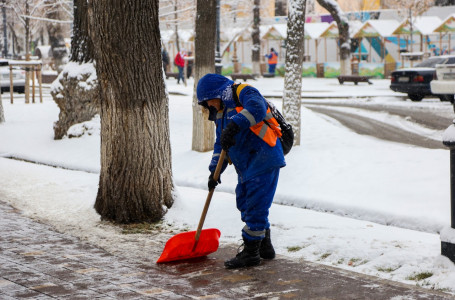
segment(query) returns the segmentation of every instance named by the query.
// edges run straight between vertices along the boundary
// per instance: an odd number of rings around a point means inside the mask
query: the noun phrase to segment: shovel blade
[[[202,229],[196,248],[193,249],[196,241],[195,239],[196,231],[191,231],[178,234],[168,240],[160,257],[156,263],[162,263],[201,257],[217,251],[219,245],[220,231],[214,228]]]

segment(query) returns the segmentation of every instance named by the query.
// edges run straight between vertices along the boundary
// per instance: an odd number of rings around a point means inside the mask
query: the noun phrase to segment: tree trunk
[[[333,1],[323,0],[317,0],[319,4],[327,10],[331,15],[335,21],[336,21],[339,33],[340,55],[341,75],[349,75],[352,73],[351,66],[350,58],[351,54],[350,49],[349,25],[348,20],[342,11],[337,2]]]
[[[25,21],[25,52],[26,60],[29,60],[30,58],[30,20],[29,18],[25,18],[24,23]],[[28,16],[30,15],[29,1],[25,1],[25,15]]]
[[[198,80],[206,74],[215,72],[215,46],[216,24],[216,1],[210,0],[197,0],[197,15],[195,27],[195,53],[194,76],[193,111],[193,127],[192,150],[203,152],[208,151],[213,149],[214,141],[214,126],[212,121],[208,121],[208,110],[197,104],[197,98],[196,91]]]
[[[15,29],[14,22],[10,22],[12,23],[8,23],[9,33],[10,31],[12,41],[11,42],[12,53],[12,57],[16,57],[16,53],[19,52],[20,47],[18,42],[18,38],[15,32]]]
[[[89,24],[88,5],[86,0],[74,0],[74,10],[73,29],[73,33],[71,43],[71,61],[82,63],[86,63],[93,60],[93,45],[92,41],[89,36]]]
[[[2,10],[2,14],[3,38],[3,56],[4,58],[8,57],[8,44],[7,25],[6,4],[6,0],[3,0]]]
[[[102,218],[119,223],[128,223],[160,220],[173,202],[172,191],[171,148],[170,150],[168,99],[165,90],[161,60],[160,33],[158,19],[158,1],[132,0],[99,0],[90,2],[93,7],[93,16],[91,20],[91,37],[94,44],[97,76],[101,87],[101,168],[99,186],[95,208]]]
[[[252,56],[253,74],[257,75],[261,74],[260,67],[260,31],[259,27],[260,23],[260,0],[254,0],[253,15],[253,19],[252,42],[253,43],[252,50]]]
[[[289,3],[287,30],[287,42],[285,66],[285,78],[283,100],[283,112],[286,119],[292,126],[294,130],[294,145],[300,145],[301,126],[301,99],[302,77],[302,70],[304,58],[304,30],[305,10],[306,0],[290,0]]]
[[[30,20],[29,18],[25,18],[25,60],[28,61],[30,60]],[[25,103],[29,104],[30,94],[30,68],[26,68],[25,75],[25,83],[24,87],[25,91]],[[25,6],[25,12],[26,16],[29,16],[29,3],[30,2],[26,1]]]
[[[2,102],[0,98],[0,124],[4,122],[5,122],[4,112]]]
[[[180,52],[179,34],[178,29],[178,12],[177,14],[178,8],[178,0],[174,0],[174,8],[175,14],[174,16],[176,21],[175,28],[175,40],[176,44],[177,52]]]

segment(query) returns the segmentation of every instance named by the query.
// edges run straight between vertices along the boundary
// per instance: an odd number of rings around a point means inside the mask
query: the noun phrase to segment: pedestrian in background
[[[278,53],[273,49],[275,48],[271,48],[270,51],[270,53],[265,55],[265,56],[268,60],[269,72],[271,74],[275,74],[275,70],[278,60]]]
[[[185,61],[184,59],[186,55],[186,53],[184,49],[183,49],[177,53],[174,60],[174,64],[177,66],[179,75],[178,73],[177,83],[179,84],[181,79],[183,83],[185,83],[184,72]]]

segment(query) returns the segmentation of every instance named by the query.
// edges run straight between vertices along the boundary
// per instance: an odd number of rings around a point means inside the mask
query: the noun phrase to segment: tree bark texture
[[[26,61],[30,60],[30,20],[29,18],[25,18],[24,23],[25,21],[25,57]],[[25,77],[25,83],[24,87],[25,91],[25,103],[29,104],[30,94],[30,75],[29,68],[26,68]],[[25,3],[25,12],[26,16],[29,16],[29,3],[27,0]]]
[[[252,58],[253,70],[253,74],[260,74],[260,31],[259,27],[260,23],[260,0],[254,0],[253,13],[252,39]]]
[[[4,122],[5,122],[4,111],[2,103],[2,101],[0,101],[0,124]]]
[[[180,52],[179,34],[178,29],[178,22],[176,22],[175,27],[175,38],[177,50],[177,52]],[[175,16],[175,20],[178,20],[178,12],[177,14],[178,8],[178,0],[174,0],[174,6]]]
[[[301,125],[301,99],[302,77],[302,70],[304,58],[304,30],[305,10],[306,0],[290,0],[289,4],[287,28],[287,43],[285,65],[285,77],[283,101],[283,112],[286,119],[292,126],[294,130],[294,145],[300,145]]]
[[[208,73],[215,73],[215,47],[216,25],[216,1],[210,0],[197,0],[197,15],[195,27],[195,54],[194,77],[193,112],[193,127],[192,150],[203,152],[213,150],[214,142],[214,125],[212,121],[208,121],[208,110],[198,105],[196,90],[199,79]]]
[[[14,23],[8,23],[8,29],[12,37],[12,51],[13,57],[17,55],[15,54],[22,51],[22,50],[19,44],[17,35],[15,32],[15,28]]]
[[[160,220],[173,202],[172,191],[173,187],[172,178],[168,103],[162,70],[160,36],[158,20],[158,1],[146,0],[98,0],[89,2],[89,10],[93,8],[93,16],[91,20],[91,37],[94,43],[97,74],[101,90],[101,168],[99,186],[95,208],[102,218],[119,223],[128,223],[148,221],[152,222]]]
[[[25,18],[24,21],[25,25],[25,48],[26,60],[29,60],[30,52],[30,20],[29,18]],[[25,15],[28,16],[30,15],[30,3],[27,1],[25,1]]]
[[[319,4],[329,12],[335,21],[336,21],[339,33],[340,57],[341,75],[349,75],[352,73],[350,60],[351,56],[350,46],[349,25],[348,20],[337,3],[334,1],[321,0],[317,0]]]
[[[87,0],[74,0],[74,7],[73,30],[73,34],[71,42],[71,61],[82,63],[86,63],[92,61],[93,57],[93,44],[90,38],[89,33],[89,20],[88,7]]]

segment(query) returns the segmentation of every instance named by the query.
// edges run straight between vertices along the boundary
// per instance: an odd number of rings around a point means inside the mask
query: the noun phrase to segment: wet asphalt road
[[[429,137],[414,133],[384,122],[353,112],[340,111],[339,107],[348,108],[354,108],[374,112],[385,112],[391,115],[400,117],[404,120],[413,122],[421,126],[434,130],[445,130],[453,121],[455,115],[452,109],[447,110],[448,105],[441,109],[429,109],[425,107],[415,107],[411,101],[408,106],[396,106],[384,104],[376,104],[356,102],[357,103],[347,102],[338,102],[330,103],[318,101],[303,101],[302,105],[307,108],[317,113],[326,115],[338,121],[343,125],[359,134],[373,136],[380,139],[432,149],[447,149],[441,141],[435,140]]]

